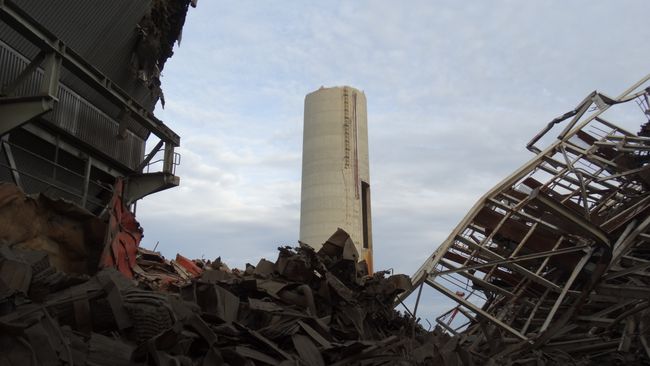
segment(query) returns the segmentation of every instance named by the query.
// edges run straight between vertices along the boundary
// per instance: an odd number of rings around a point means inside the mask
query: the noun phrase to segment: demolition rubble
[[[438,353],[451,339],[443,334],[426,332],[392,309],[396,295],[410,288],[410,279],[404,275],[391,275],[381,271],[369,276],[364,262],[357,263],[358,254],[348,234],[339,229],[317,252],[304,244],[297,248],[280,247],[276,262],[261,259],[257,265],[247,265],[244,270],[229,269],[222,261],[190,260],[180,255],[169,261],[158,253],[139,247],[142,231],[132,215],[121,203],[119,181],[106,224],[70,203],[50,200],[43,196],[29,197],[10,184],[0,184],[0,221],[3,225],[3,243],[0,247],[0,342],[4,351],[0,355],[0,365],[330,365],[434,364],[441,361],[440,357],[458,357],[454,348]],[[92,250],[98,232],[107,232],[103,251]],[[99,263],[100,271],[89,271],[82,263]]]

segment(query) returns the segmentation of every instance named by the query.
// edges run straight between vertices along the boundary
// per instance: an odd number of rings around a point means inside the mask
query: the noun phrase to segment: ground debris
[[[324,365],[428,365],[440,358],[432,350],[443,349],[446,343],[434,348],[433,343],[441,340],[419,328],[414,333],[412,320],[393,310],[394,297],[410,285],[409,277],[379,272],[369,277],[357,264],[352,245],[336,245],[350,240],[346,232],[339,230],[328,245],[317,251],[305,245],[294,248],[280,246],[276,262],[262,259],[254,266],[249,264],[245,270],[230,269],[220,260],[190,260],[180,255],[170,261],[158,253],[138,246],[132,279],[116,268],[104,268],[91,275],[66,275],[50,266],[47,252],[0,246],[0,343],[12,351],[0,355],[0,364],[17,365],[56,365],[65,363],[79,365]],[[57,285],[45,295],[33,296],[34,291],[48,281]]]

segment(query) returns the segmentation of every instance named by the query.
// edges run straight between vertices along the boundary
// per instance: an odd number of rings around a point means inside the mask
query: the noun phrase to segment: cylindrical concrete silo
[[[359,252],[360,258],[366,260],[372,272],[372,246],[367,122],[366,99],[363,92],[351,87],[342,87],[322,88],[307,95],[305,99],[303,145],[301,201],[300,240],[318,249],[339,227],[349,233]]]

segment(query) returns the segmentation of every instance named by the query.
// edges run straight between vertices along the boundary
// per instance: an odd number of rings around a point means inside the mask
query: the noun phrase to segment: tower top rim
[[[324,86],[320,86],[318,89],[311,92],[306,95],[307,96],[318,93],[324,91],[329,91],[335,89],[339,89],[341,90],[346,88],[351,90],[352,91],[365,95],[364,91],[348,85],[341,85],[339,86],[332,86],[328,87]]]

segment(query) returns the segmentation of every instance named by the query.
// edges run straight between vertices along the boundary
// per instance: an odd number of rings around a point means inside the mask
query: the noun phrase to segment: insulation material
[[[443,360],[436,350],[443,350],[444,357],[458,359],[466,353],[455,348],[452,339],[438,332],[429,333],[418,327],[413,330],[413,321],[391,309],[395,296],[410,287],[410,281],[403,275],[388,276],[385,271],[368,276],[357,270],[356,259],[350,259],[341,245],[318,251],[304,245],[298,248],[280,247],[276,262],[262,259],[257,266],[250,265],[244,270],[231,270],[219,260],[189,260],[181,256],[171,261],[152,251],[138,247],[132,280],[114,268],[104,268],[91,277],[69,275],[38,265],[38,261],[15,259],[47,257],[47,253],[36,251],[17,251],[8,247],[0,253],[0,330],[0,344],[10,346],[0,356],[0,363],[8,365],[314,365],[433,365]],[[5,276],[4,266],[22,267],[20,276]],[[30,289],[41,288],[44,281],[49,283],[48,291],[35,298]],[[347,233],[340,231],[336,235],[347,241]]]
[[[69,273],[87,273],[90,268],[96,268],[98,257],[98,251],[101,250],[105,227],[102,221],[84,209],[70,202],[63,200],[53,200],[42,194],[34,196],[25,195],[19,188],[12,184],[0,183],[0,241],[2,246],[11,246],[15,248],[39,250],[48,253],[50,261],[57,269]]]

